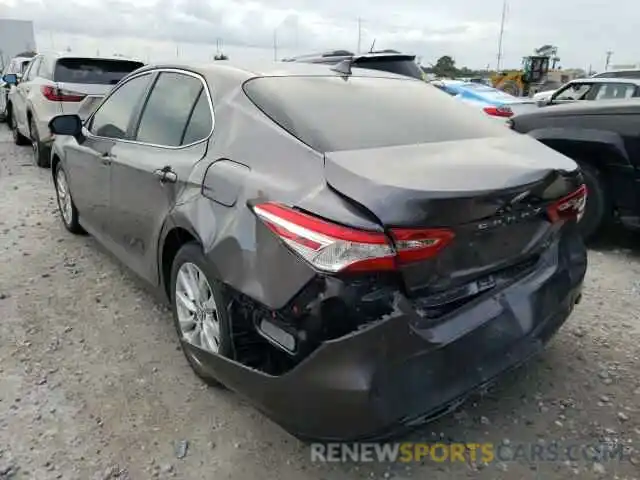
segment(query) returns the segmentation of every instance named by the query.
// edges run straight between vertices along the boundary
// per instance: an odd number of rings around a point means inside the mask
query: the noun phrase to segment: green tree
[[[438,59],[432,70],[435,75],[442,77],[457,77],[458,71],[455,65],[455,61],[452,57],[448,55],[444,55]]]

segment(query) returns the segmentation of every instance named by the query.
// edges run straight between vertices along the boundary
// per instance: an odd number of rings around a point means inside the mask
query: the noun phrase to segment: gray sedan
[[[147,66],[125,77],[84,123],[75,115],[58,116],[48,124],[56,137],[52,155],[52,171],[62,222],[71,233],[89,232],[171,303],[175,326],[188,362],[206,382],[229,387],[250,399],[264,413],[300,438],[342,440],[384,437],[422,423],[452,409],[472,393],[494,382],[501,374],[537,353],[563,324],[580,298],[587,257],[576,225],[586,197],[581,172],[572,160],[475,112],[421,81],[377,71],[290,63],[250,69],[226,64],[205,66]]]

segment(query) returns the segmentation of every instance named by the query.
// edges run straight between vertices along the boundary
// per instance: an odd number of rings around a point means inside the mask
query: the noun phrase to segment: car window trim
[[[138,132],[142,115],[147,105],[152,92],[159,78],[159,72],[151,72],[150,81],[146,89],[141,102],[138,102],[127,127],[127,134],[124,140],[133,141]],[[133,79],[139,77],[136,76],[131,78]]]
[[[201,87],[200,91],[199,91],[191,108],[181,135],[180,142],[181,146],[184,141],[187,132],[191,123],[192,118],[196,108],[202,96],[205,87]]]
[[[213,105],[213,97],[204,76],[191,71],[178,68],[172,68],[162,67],[160,68],[154,68],[140,72],[127,78],[125,82],[114,88],[101,102],[92,113],[85,123],[87,136],[92,138],[153,147],[171,150],[179,150],[189,148],[204,142],[209,141],[215,130],[215,117]],[[102,106],[117,90],[130,81],[140,76],[148,74],[154,75],[144,95],[144,101],[140,103],[145,106],[152,90],[151,89],[161,72],[163,72],[183,74],[194,77],[200,80],[207,95],[212,122],[211,130],[207,136],[201,140],[186,145],[172,146],[162,145],[128,139],[117,139],[99,136],[92,133],[87,126],[91,124],[95,115]],[[139,105],[134,115],[135,125],[135,131],[139,126],[142,110]]]

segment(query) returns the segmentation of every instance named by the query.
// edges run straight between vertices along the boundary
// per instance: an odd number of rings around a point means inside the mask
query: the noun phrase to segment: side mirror
[[[11,85],[17,85],[18,81],[18,77],[17,74],[5,74],[2,78],[2,79],[6,84]]]
[[[547,105],[551,102],[550,98],[544,98],[536,101],[536,104],[538,107],[542,107]]]
[[[83,125],[81,118],[77,115],[69,114],[71,115],[59,115],[50,120],[49,125],[50,132],[54,135],[58,135],[71,136],[80,139],[83,137],[82,131]]]

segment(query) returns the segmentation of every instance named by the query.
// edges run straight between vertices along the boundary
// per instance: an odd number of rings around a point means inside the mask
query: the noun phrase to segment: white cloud
[[[216,38],[223,38],[226,48],[234,46],[271,48],[275,29],[280,51],[340,48],[355,49],[357,44],[357,18],[362,17],[362,45],[368,47],[375,38],[377,47],[412,51],[431,63],[444,53],[453,56],[459,64],[480,67],[495,63],[502,0],[395,0],[326,0],[322,2],[306,0],[147,0],[140,1],[108,0],[0,0],[0,16],[34,19],[38,32],[50,30],[67,34],[97,37],[104,46],[118,38],[137,38],[141,46],[163,41],[215,45]],[[591,63],[601,69],[606,50],[613,50],[615,63],[640,61],[634,28],[640,18],[640,4],[623,0],[594,3],[576,0],[530,2],[525,0],[511,0],[504,42],[505,65],[518,66],[522,57],[546,42],[557,45],[564,66],[584,67]]]

